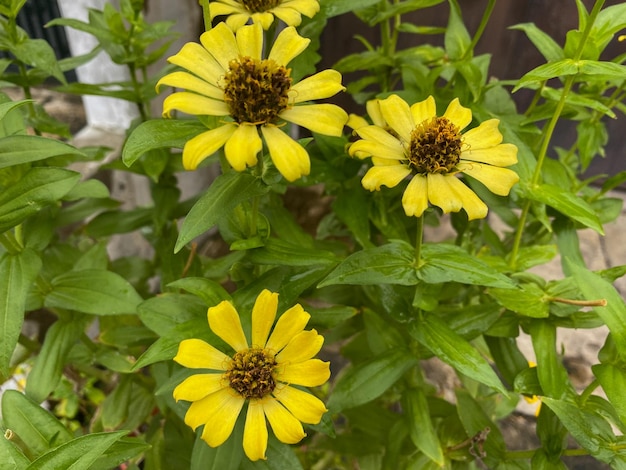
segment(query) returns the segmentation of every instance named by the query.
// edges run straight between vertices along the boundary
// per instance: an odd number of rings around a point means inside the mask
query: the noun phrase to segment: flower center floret
[[[245,398],[248,399],[254,398],[259,399],[271,393],[275,389],[276,385],[273,375],[274,369],[277,364],[274,356],[269,354],[264,350],[260,348],[250,348],[236,353],[226,373],[231,388]]]
[[[288,93],[290,89],[292,81],[290,76],[291,70],[270,59],[257,60],[250,57],[240,57],[229,62],[229,70],[225,76],[224,99],[230,111],[231,115],[237,123],[267,124],[273,122],[282,111],[287,108],[289,101]]]
[[[462,138],[459,128],[445,117],[435,117],[430,120],[426,120],[421,123],[412,131],[411,136],[408,159],[413,172],[417,174],[438,173],[450,173],[460,160],[462,145]]]
[[[280,2],[280,0],[242,0],[241,2],[246,9],[252,13],[259,13],[264,12],[276,7]]]

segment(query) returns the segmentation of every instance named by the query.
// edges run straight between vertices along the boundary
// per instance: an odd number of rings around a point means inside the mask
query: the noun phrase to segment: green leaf
[[[569,388],[569,379],[566,371],[557,352],[556,326],[544,320],[535,320],[530,325],[529,329],[537,364],[536,368],[537,374],[544,396],[556,398],[561,398],[565,395]]]
[[[42,160],[51,157],[65,155],[84,155],[81,151],[72,146],[54,139],[47,138],[34,135],[13,135],[0,138],[0,168],[30,162]]]
[[[182,225],[175,248],[175,252],[180,251],[184,245],[212,227],[221,219],[229,214],[239,204],[266,193],[269,188],[263,184],[262,180],[249,174],[232,171],[218,176],[190,210]]]
[[[406,242],[399,240],[391,240],[388,244],[377,247],[364,249],[349,256],[318,285],[318,287],[340,284],[354,284],[358,285],[383,284],[415,285],[418,281],[415,271],[413,248]]]
[[[167,147],[182,148],[187,141],[202,132],[208,129],[196,120],[182,120],[156,119],[143,122],[133,130],[124,145],[122,152],[122,159],[125,165],[130,166],[143,155],[151,150]]]
[[[200,438],[201,434],[198,432],[192,451],[190,470],[239,470],[241,464],[244,459],[243,450],[241,443],[243,433],[244,421],[240,415],[233,431],[226,441],[221,445],[215,448],[210,447],[207,443]],[[206,427],[211,424],[205,424]]]
[[[98,315],[116,315],[126,313],[134,313],[142,299],[130,283],[117,274],[109,271],[97,269],[89,269],[77,271],[70,271],[54,278],[51,282],[51,291],[45,296],[44,306],[73,310]]]
[[[46,40],[42,39],[27,39],[20,42],[11,48],[11,52],[15,55],[17,59],[25,64],[35,67],[54,77],[62,83],[66,83],[65,77],[59,67],[54,50]]]
[[[169,283],[167,287],[184,290],[201,298],[205,302],[207,306],[214,306],[224,300],[231,300],[231,298],[227,291],[218,283],[209,279],[197,277],[188,277]]]
[[[471,43],[471,39],[463,21],[459,4],[458,4],[457,0],[449,0],[450,6],[450,14],[445,36],[444,37],[445,49],[451,60],[459,60],[464,56]]]
[[[96,460],[89,468],[89,470],[109,470],[112,468],[118,468],[118,466],[136,456],[140,453],[147,451],[151,446],[139,438],[121,438],[110,446],[107,451]]]
[[[588,300],[602,299],[606,299],[606,306],[602,307],[594,307],[593,311],[602,319],[609,329],[613,337],[618,352],[622,359],[626,359],[626,304],[618,292],[612,285],[597,274],[589,271],[583,267],[568,263],[569,268],[576,283],[584,298]]]
[[[340,220],[345,223],[348,228],[354,236],[357,242],[364,248],[370,248],[374,246],[370,239],[370,226],[369,219],[363,215],[368,211],[367,195],[365,191],[347,189],[338,194],[332,204],[335,213]]]
[[[2,414],[4,426],[12,431],[27,447],[26,451],[28,456],[35,458],[43,454],[52,448],[70,441],[73,436],[60,421],[36,402],[16,390],[5,390],[2,395]]]
[[[546,184],[538,184],[533,186],[529,186],[525,188],[524,195],[530,199],[547,205],[552,207],[566,216],[594,230],[604,236],[602,225],[594,210],[586,201],[567,190],[560,187]]]
[[[10,376],[10,361],[21,331],[24,317],[24,312],[27,295],[32,284],[41,268],[42,262],[38,255],[30,249],[26,249],[20,253],[15,255],[6,253],[0,257],[0,375],[6,377]]]
[[[6,115],[11,111],[17,108],[30,103],[35,103],[36,101],[32,99],[26,99],[24,100],[14,101],[10,101],[0,104],[0,121],[5,118]]]
[[[292,447],[279,441],[274,435],[270,434],[268,441],[266,460],[260,460],[253,462],[247,459],[243,459],[241,470],[304,470]]]
[[[0,461],[5,465],[7,470],[23,470],[29,465],[30,461],[16,444],[12,442],[14,435],[13,431],[9,430],[5,430],[0,426],[0,432],[4,433],[4,437],[0,439]]]
[[[409,389],[404,394],[403,401],[406,411],[406,415],[409,428],[410,437],[414,445],[422,452],[441,467],[444,467],[444,458],[441,444],[437,436],[431,417],[429,410],[428,403],[424,394],[421,389]]]
[[[508,309],[525,316],[536,318],[544,318],[549,316],[549,298],[541,288],[533,283],[519,285],[519,288],[511,289],[503,289],[495,288],[489,289],[488,293],[497,300],[503,306]]]
[[[616,365],[610,364],[597,364],[592,366],[592,371],[599,382],[608,399],[615,409],[619,416],[622,422],[626,423],[626,396],[623,391],[626,390],[626,371]]]
[[[326,264],[331,264],[337,261],[335,255],[331,252],[323,250],[301,246],[275,238],[268,238],[264,243],[263,247],[250,250],[248,254],[248,259],[254,263],[259,264],[279,265],[288,266],[304,266]]]
[[[555,62],[565,58],[563,51],[560,47],[550,36],[540,29],[533,23],[522,23],[509,27],[512,29],[524,31],[530,40],[544,57],[547,62]]]
[[[348,369],[337,381],[327,405],[328,409],[335,413],[345,409],[352,408],[369,402],[380,396],[390,387],[399,380],[406,371],[417,364],[417,359],[408,352],[402,349],[396,349],[388,351],[365,362]]]
[[[592,455],[605,462],[609,462],[615,451],[611,450],[613,446],[613,435],[611,431],[609,423],[597,414],[593,414],[580,408],[574,403],[568,400],[560,400],[547,397],[542,397],[542,403],[546,405],[552,410],[578,443]]]
[[[524,86],[532,83],[541,82],[558,77],[577,74],[579,72],[579,68],[577,64],[574,60],[568,58],[553,62],[544,64],[528,72],[518,80],[513,92]]]
[[[62,372],[67,360],[67,356],[84,330],[85,324],[83,320],[74,319],[67,321],[57,321],[47,331],[43,345],[27,378],[25,393],[36,402],[42,402],[55,389],[61,378]]]
[[[78,470],[86,470],[102,456],[114,443],[127,434],[127,430],[109,433],[93,433],[82,436],[72,440],[53,449],[38,458],[29,465],[26,470],[50,470],[55,469]]]
[[[463,374],[497,390],[506,395],[506,390],[498,377],[489,364],[477,350],[468,342],[448,327],[449,326],[434,314],[427,314],[422,320],[411,323],[408,329],[409,334],[427,349],[442,360]]]
[[[57,168],[32,168],[15,184],[3,190],[0,196],[0,233],[12,228],[39,211],[45,206],[54,203],[60,199],[72,189],[80,179],[80,174],[76,172]]]
[[[421,252],[421,263],[417,272],[418,277],[425,282],[435,284],[452,281],[466,284],[505,288],[514,286],[513,282],[507,277],[468,253],[458,246],[446,244],[423,244]]]
[[[149,298],[140,304],[137,309],[137,313],[139,317],[145,325],[160,336],[166,336],[175,326],[203,316],[206,322],[207,305],[199,298],[195,296],[169,293],[164,293],[158,296]]]
[[[328,17],[338,16],[352,11],[358,8],[364,8],[379,3],[379,0],[320,0],[320,6],[323,14]]]

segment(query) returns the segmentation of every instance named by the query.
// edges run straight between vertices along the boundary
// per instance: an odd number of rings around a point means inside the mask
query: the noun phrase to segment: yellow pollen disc
[[[289,101],[288,93],[292,82],[290,75],[291,70],[270,59],[257,60],[250,57],[241,57],[229,62],[229,69],[224,78],[225,101],[229,108],[231,116],[239,123],[265,124],[273,122],[282,111],[287,108]]]
[[[412,131],[408,154],[409,165],[415,174],[442,173],[448,173],[452,171],[460,159],[462,147],[462,138],[459,128],[445,117],[435,117],[421,123]]]
[[[252,13],[259,13],[267,11],[277,6],[280,2],[280,0],[242,0],[241,2],[246,9]]]
[[[225,374],[229,381],[230,387],[246,399],[254,398],[259,399],[269,394],[274,390],[276,385],[273,374],[276,363],[274,356],[270,354],[263,349],[257,348],[252,348],[237,352],[234,356],[231,364]]]

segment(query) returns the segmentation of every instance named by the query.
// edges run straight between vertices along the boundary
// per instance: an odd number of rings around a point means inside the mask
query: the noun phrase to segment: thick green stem
[[[536,186],[540,180],[542,168],[552,136],[563,109],[568,95],[576,79],[576,75],[570,75],[566,77],[560,99],[550,120],[543,132],[543,137],[537,158],[537,163],[532,177],[530,183],[531,187]],[[526,223],[532,201],[528,198],[524,205],[519,219],[516,233],[509,261],[509,266],[514,270],[517,263],[517,258],[521,243],[522,236]],[[581,37],[579,45],[573,58],[574,61],[579,61],[596,18],[604,4],[604,0],[597,0],[591,12],[584,31]]]
[[[414,253],[415,259],[414,263],[416,268],[419,268],[421,261],[421,249],[423,241],[424,223],[424,218],[425,217],[421,216],[417,218],[417,229],[416,234],[415,249]]]
[[[212,25],[209,8],[209,0],[199,0],[199,3],[202,9],[203,13],[203,19],[204,23],[205,31],[210,31],[208,30],[212,29]]]
[[[0,244],[5,248],[8,253],[13,254],[18,254],[23,250],[23,246],[13,233],[8,231],[0,235]]]

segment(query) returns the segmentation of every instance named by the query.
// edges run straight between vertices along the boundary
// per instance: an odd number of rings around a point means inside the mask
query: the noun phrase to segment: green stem
[[[600,385],[599,381],[595,378],[583,391],[580,396],[580,402],[583,406],[585,404],[587,400],[591,395]]]
[[[203,19],[204,23],[205,31],[210,31],[208,30],[212,29],[212,25],[209,8],[209,0],[199,0],[199,3],[203,11]]]
[[[497,0],[489,0],[488,4],[484,12],[480,23],[469,46],[464,53],[460,60],[466,59],[472,53],[483,34],[495,6]]]
[[[576,75],[570,75],[566,77],[560,99],[550,120],[543,132],[543,137],[537,158],[537,163],[530,183],[530,187],[538,185],[541,175],[542,167],[546,157],[548,148],[557,123],[565,105],[566,99],[571,89],[576,78]],[[522,209],[518,224],[509,262],[509,266],[513,269],[515,269],[523,231],[524,231],[531,204],[531,200],[527,199]],[[584,47],[596,18],[604,4],[604,0],[597,0],[591,12],[577,50],[573,58],[574,62],[580,60]]]
[[[414,253],[415,259],[414,264],[416,268],[419,268],[421,261],[421,249],[423,242],[424,222],[424,218],[425,217],[421,216],[417,218],[417,229],[416,234],[415,249]]]
[[[19,253],[23,250],[23,246],[13,233],[8,231],[0,235],[0,244],[5,248],[7,252],[11,254],[15,254]]]

